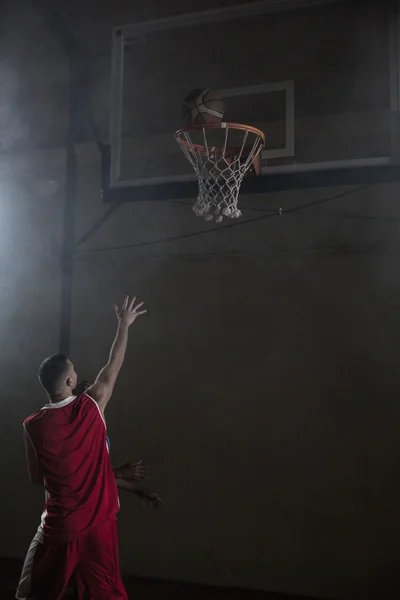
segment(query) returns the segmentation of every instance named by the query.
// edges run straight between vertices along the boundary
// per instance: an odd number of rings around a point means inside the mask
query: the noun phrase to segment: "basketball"
[[[224,114],[224,102],[218,95],[218,94],[207,89],[195,89],[186,96],[183,106],[183,114],[186,124],[198,124],[220,122],[223,120]]]

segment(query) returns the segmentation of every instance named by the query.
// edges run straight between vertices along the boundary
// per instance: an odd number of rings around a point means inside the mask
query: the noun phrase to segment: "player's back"
[[[40,410],[26,419],[24,423],[25,429],[34,447],[45,478],[45,486],[47,494],[45,510],[42,520],[43,535],[67,541],[78,537],[91,528],[109,519],[115,519],[118,508],[118,500],[116,484],[111,466],[106,443],[106,430],[105,423],[97,403],[85,393],[75,397],[67,398],[61,402],[48,404]]]

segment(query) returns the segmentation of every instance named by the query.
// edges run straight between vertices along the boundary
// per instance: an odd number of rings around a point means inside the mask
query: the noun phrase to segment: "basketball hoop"
[[[224,217],[235,218],[241,217],[241,212],[238,208],[238,198],[241,184],[246,173],[253,165],[253,170],[257,175],[260,170],[260,164],[259,155],[265,144],[265,135],[259,130],[250,126],[233,123],[219,122],[188,126],[177,131],[175,137],[186,157],[194,169],[198,177],[199,187],[198,197],[192,209],[197,216],[202,216],[207,220],[215,220],[219,223]]]

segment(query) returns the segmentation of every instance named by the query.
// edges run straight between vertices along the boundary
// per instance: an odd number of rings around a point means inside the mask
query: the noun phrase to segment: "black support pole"
[[[31,0],[31,6],[42,18],[50,33],[54,36],[69,62],[69,103],[66,148],[66,169],[62,234],[61,279],[61,302],[59,347],[60,351],[68,355],[70,351],[72,308],[74,241],[74,216],[77,197],[77,187],[78,171],[76,151],[80,128],[85,124],[90,126],[100,152],[102,177],[103,185],[107,188],[109,181],[109,147],[99,141],[94,120],[90,112],[87,94],[87,80],[88,56],[86,51],[66,23],[52,0]],[[120,205],[106,212],[78,241],[78,246],[88,240],[106,221]]]

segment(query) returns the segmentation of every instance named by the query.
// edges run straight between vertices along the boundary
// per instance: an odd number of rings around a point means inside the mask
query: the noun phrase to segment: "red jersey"
[[[119,505],[116,482],[111,466],[106,439],[106,428],[104,419],[97,403],[87,393],[77,396],[73,396],[57,403],[47,405],[24,421],[25,430],[34,447],[45,478],[46,499],[45,510],[42,516],[42,524],[39,530],[47,537],[64,541],[70,541],[80,536],[90,529],[109,519],[115,520]]]

